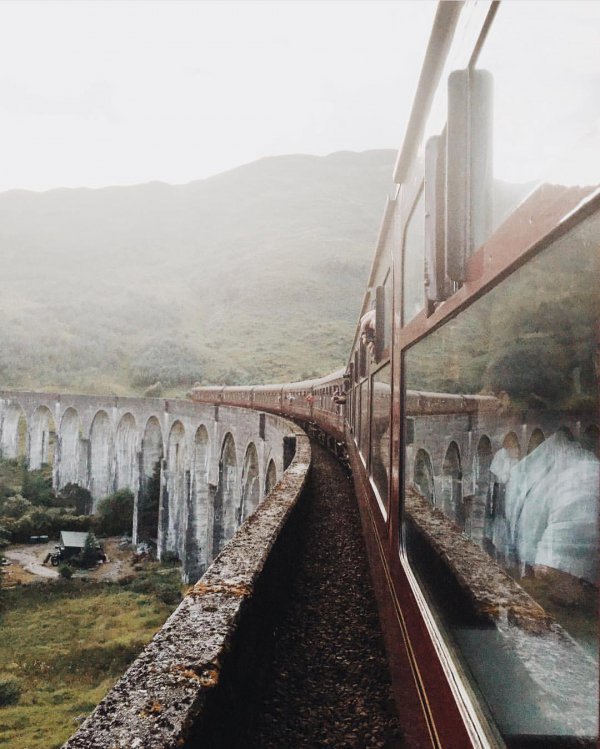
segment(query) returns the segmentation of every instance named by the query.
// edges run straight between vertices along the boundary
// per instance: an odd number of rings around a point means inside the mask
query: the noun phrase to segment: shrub
[[[179,565],[180,561],[176,553],[171,551],[165,551],[162,555],[160,561],[162,565],[167,567]]]
[[[127,489],[123,489],[103,499],[98,503],[97,512],[95,520],[95,528],[98,534],[106,536],[122,534],[123,533],[131,533],[133,521],[134,498],[132,492]]]
[[[56,520],[57,525],[55,528],[56,533],[63,530],[83,532],[85,531],[89,531],[93,523],[93,518],[89,515],[77,515],[65,514],[60,516]]]
[[[31,509],[32,503],[19,494],[15,496],[9,497],[0,502],[0,514],[5,517],[19,519]]]
[[[33,504],[39,506],[50,507],[55,504],[56,496],[52,487],[52,477],[47,475],[47,470],[41,469],[42,470],[24,471],[22,490],[23,496]]]
[[[87,515],[91,513],[92,507],[92,497],[90,491],[83,487],[75,483],[67,483],[61,490],[59,496],[65,505],[74,507],[77,515]]]
[[[81,565],[84,567],[90,567],[96,564],[99,558],[98,543],[93,531],[90,531],[86,538],[84,547],[80,554],[81,560]]]
[[[69,564],[64,562],[59,565],[58,570],[59,575],[64,579],[69,580],[73,577],[73,571]]]
[[[160,382],[164,387],[189,386],[196,380],[202,372],[204,362],[197,352],[190,348],[185,342],[171,339],[159,339],[151,342],[142,350],[132,363],[131,369],[132,383],[135,387],[142,387],[146,388]]]
[[[0,707],[15,704],[17,703],[21,695],[21,688],[18,682],[12,678],[8,678],[6,679],[0,679]]]

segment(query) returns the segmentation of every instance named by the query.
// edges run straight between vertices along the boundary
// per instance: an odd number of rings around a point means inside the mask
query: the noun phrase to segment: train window
[[[424,271],[424,222],[425,218],[424,205],[424,193],[422,190],[412,212],[405,232],[403,254],[403,325],[407,324],[423,309],[425,302]]]
[[[391,351],[392,326],[393,304],[392,281],[391,271],[388,271],[383,284],[383,294],[384,300],[383,304],[384,312],[383,337],[383,348],[388,357]]]
[[[353,404],[353,420],[355,436],[355,440],[358,445],[360,434],[360,386],[356,386],[354,389]]]
[[[600,151],[600,125],[598,101],[598,27],[600,23],[600,4],[593,2],[570,2],[552,3],[551,12],[541,13],[538,2],[501,3],[475,66],[490,71],[493,77],[493,155],[492,224],[489,230],[495,230],[526,198],[532,214],[539,211],[542,199],[546,204],[560,197],[560,188],[598,185],[597,156]]]
[[[598,672],[597,565],[600,468],[597,439],[600,315],[600,261],[597,238],[600,234],[599,214],[580,223],[454,318],[404,352],[405,416],[412,421],[412,440],[404,446],[404,520],[406,553],[415,575],[437,612],[436,619],[470,682],[482,713],[495,723],[510,748],[596,746],[598,727]]]
[[[369,380],[365,379],[360,387],[360,424],[359,449],[366,464],[368,462],[369,450],[368,451],[369,443]]]
[[[372,378],[371,440],[371,474],[379,496],[386,509],[388,504],[388,487],[390,464],[390,417],[391,395],[391,365],[388,363],[375,373]]]

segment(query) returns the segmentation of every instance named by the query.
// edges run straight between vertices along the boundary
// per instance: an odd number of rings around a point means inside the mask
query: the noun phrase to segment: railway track
[[[395,749],[404,746],[391,691],[391,685],[360,525],[358,509],[351,482],[335,459],[313,441],[313,466],[304,500],[306,504],[299,552],[288,600],[276,629],[274,649],[250,731],[243,744],[246,749],[263,749],[337,747]]]

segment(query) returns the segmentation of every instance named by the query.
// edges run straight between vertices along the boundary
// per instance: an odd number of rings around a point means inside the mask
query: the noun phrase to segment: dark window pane
[[[390,414],[391,392],[391,365],[387,364],[373,375],[372,405],[371,446],[371,473],[380,498],[387,508],[388,499],[388,485],[390,458]]]

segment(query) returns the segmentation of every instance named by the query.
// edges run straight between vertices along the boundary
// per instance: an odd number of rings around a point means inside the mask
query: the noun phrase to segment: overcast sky
[[[433,1],[360,1],[196,2],[133,1],[15,2],[4,0],[0,4],[0,191],[13,188],[44,189],[62,186],[99,186],[161,180],[177,184],[198,179],[265,156],[290,153],[324,154],[345,149],[399,148],[435,8]]]

